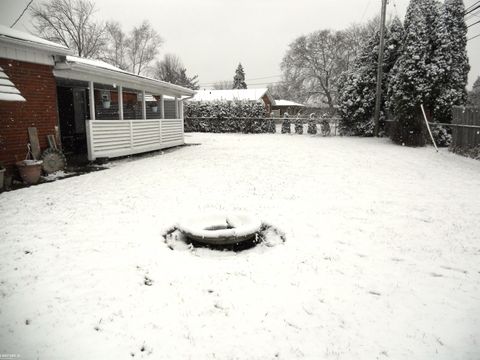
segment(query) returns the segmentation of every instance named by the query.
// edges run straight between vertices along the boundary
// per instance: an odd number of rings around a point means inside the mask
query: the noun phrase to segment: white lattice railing
[[[107,157],[111,158],[146,152],[179,145],[184,144],[184,130],[183,119],[158,119],[154,120],[87,120],[87,134],[88,156],[89,160],[94,160],[100,157]]]

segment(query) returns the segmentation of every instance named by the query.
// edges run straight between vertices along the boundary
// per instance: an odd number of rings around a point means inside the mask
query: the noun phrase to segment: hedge
[[[184,118],[184,128],[185,132],[202,132],[225,133],[275,133],[275,124],[273,119],[266,119],[265,106],[261,103],[254,103],[242,101],[236,101],[234,102],[190,102],[185,105]]]

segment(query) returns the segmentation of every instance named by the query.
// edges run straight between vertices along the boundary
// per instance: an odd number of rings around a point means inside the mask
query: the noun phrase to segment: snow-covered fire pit
[[[250,215],[241,213],[227,215],[224,213],[216,213],[186,218],[177,224],[177,228],[182,233],[190,240],[211,245],[223,245],[238,244],[247,241],[255,240],[257,234],[260,230],[262,226],[262,222]]]

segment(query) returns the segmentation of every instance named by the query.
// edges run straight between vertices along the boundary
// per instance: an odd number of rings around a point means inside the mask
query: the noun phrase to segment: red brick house
[[[91,160],[100,157],[114,157],[155,150],[162,148],[183,144],[183,99],[195,95],[193,90],[154,79],[129,73],[103,62],[74,57],[68,48],[23,32],[0,25],[0,162],[11,169],[15,162],[25,158],[29,141],[28,128],[33,126],[37,129],[40,146],[42,151],[48,147],[47,135],[56,135],[65,153],[77,154],[82,153]],[[158,102],[147,107],[147,97],[154,99]],[[173,101],[164,102],[164,97],[171,97]]]

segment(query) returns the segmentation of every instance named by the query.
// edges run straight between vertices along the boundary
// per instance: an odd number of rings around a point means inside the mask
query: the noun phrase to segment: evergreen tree
[[[468,103],[470,106],[479,107],[480,109],[480,75],[476,80],[473,85],[472,91],[469,92],[468,99]]]
[[[311,113],[308,122],[308,131],[307,129],[308,134],[312,134],[313,135],[317,134],[317,126],[316,122],[315,115],[314,113]]]
[[[236,70],[234,78],[233,89],[247,89],[247,85],[245,82],[245,74],[242,66],[240,62]]]
[[[291,133],[291,123],[289,117],[289,115],[286,111],[283,116],[282,126],[281,129],[281,133]]]
[[[443,11],[443,24],[449,46],[442,50],[449,51],[449,55],[447,69],[444,75],[444,82],[445,86],[440,88],[441,92],[438,95],[435,105],[435,121],[444,122],[451,122],[452,116],[452,106],[465,104],[467,99],[467,94],[466,87],[468,80],[468,73],[470,69],[466,48],[467,42],[467,27],[465,21],[465,8],[463,0],[445,0]]]
[[[375,106],[377,74],[379,43],[380,38],[378,30],[362,47],[352,69],[347,75],[340,89],[340,112],[341,116],[340,127],[341,132],[347,134],[365,136],[373,136],[374,125],[373,118]],[[390,28],[385,32],[385,45],[383,70],[384,74],[383,78],[382,87],[381,118],[384,119],[384,111],[386,95],[386,90],[391,77],[390,73],[399,56],[401,50],[403,34],[403,27],[399,19],[397,18],[392,21]]]
[[[297,116],[295,120],[295,133],[298,134],[303,134],[303,120],[301,119],[299,114],[297,114]]]
[[[392,134],[392,139],[398,143],[413,146],[424,144],[423,123],[420,105],[423,104],[429,117],[433,116],[435,110],[440,111],[436,104],[436,97],[444,91],[446,84],[446,75],[449,64],[449,43],[445,27],[442,20],[440,3],[435,0],[412,0],[408,7],[404,24],[405,33],[403,49],[402,53],[394,67],[394,73],[389,89],[391,107],[398,121],[397,125]]]

